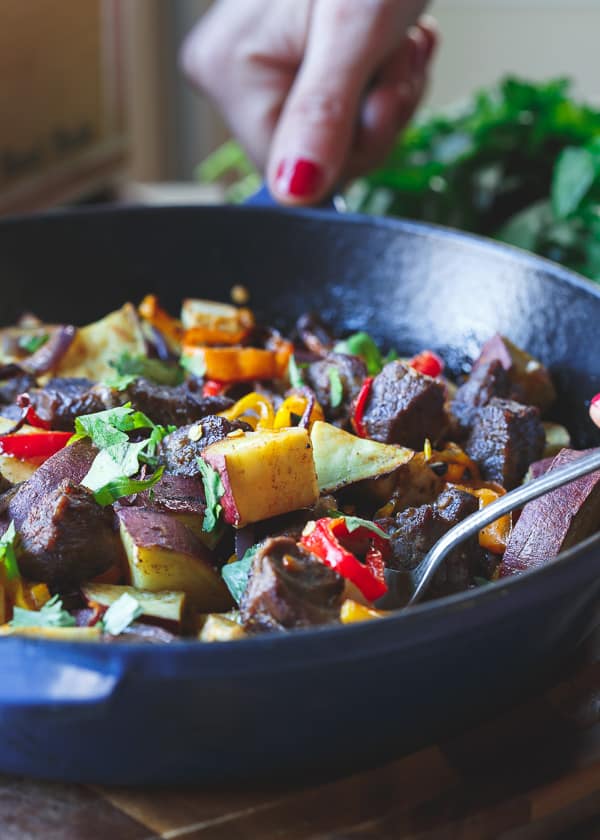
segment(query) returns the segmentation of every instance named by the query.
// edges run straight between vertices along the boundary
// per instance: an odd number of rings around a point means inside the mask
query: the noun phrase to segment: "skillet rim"
[[[286,216],[311,221],[322,221],[326,219],[328,223],[398,230],[420,238],[445,239],[496,256],[506,262],[516,262],[535,269],[570,287],[600,299],[600,285],[555,262],[517,247],[482,236],[431,223],[417,222],[410,219],[335,212],[321,209],[199,204],[155,205],[118,204],[76,208],[66,207],[29,214],[12,215],[0,219],[0,229],[55,220],[60,221],[74,217],[150,215],[172,211],[204,215],[217,212],[226,216],[244,214],[272,217]],[[419,604],[407,610],[397,611],[375,621],[273,632],[243,639],[242,650],[252,654],[259,648],[277,654],[284,638],[289,650],[290,645],[327,638],[334,644],[330,652],[340,653],[334,646],[338,637],[351,641],[357,634],[380,635],[393,623],[418,624],[421,616],[446,612],[452,616],[469,608],[497,602],[511,592],[515,586],[530,590],[538,577],[556,575],[560,577],[570,564],[581,561],[590,549],[600,548],[600,533],[563,552],[546,564],[484,587],[471,589]],[[85,652],[101,650],[108,660],[119,651],[144,656],[192,656],[217,657],[220,662],[233,651],[240,651],[240,640],[215,644],[203,644],[196,640],[184,640],[169,644],[150,645],[142,642],[120,642],[114,645],[88,641],[45,639],[14,635],[4,637],[4,641],[13,640],[32,647],[51,645],[53,650],[67,648]],[[347,655],[354,660],[360,657],[361,649],[355,649]],[[295,667],[303,667],[307,663],[301,660]]]

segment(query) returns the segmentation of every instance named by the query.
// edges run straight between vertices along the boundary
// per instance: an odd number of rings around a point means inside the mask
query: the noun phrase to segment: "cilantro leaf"
[[[305,384],[301,371],[301,365],[296,360],[294,355],[291,354],[288,365],[288,375],[291,386],[296,389],[301,389]]]
[[[241,560],[226,564],[221,571],[222,577],[232,596],[239,606],[242,597],[247,587],[249,574],[252,563],[255,556],[262,544],[258,543],[247,550]]]
[[[133,476],[139,469],[139,456],[147,446],[148,440],[135,443],[124,442],[112,445],[101,450],[95,458],[88,472],[81,482],[82,485],[93,491],[97,491],[109,483],[120,478]]]
[[[361,527],[373,532],[383,539],[389,540],[391,538],[382,529],[373,522],[356,516],[348,516],[344,515],[345,522],[347,530],[350,533]]]
[[[104,615],[102,622],[104,631],[114,636],[118,635],[124,631],[131,623],[144,612],[139,602],[130,594],[125,592],[110,606]]]
[[[140,355],[132,355],[128,352],[124,352],[115,360],[109,363],[115,369],[117,376],[115,381],[123,387],[117,389],[121,390],[136,379],[142,377],[160,385],[177,386],[183,382],[184,376],[181,366]],[[109,386],[116,387],[110,382],[106,382]],[[127,385],[122,386],[125,381]]]
[[[122,406],[91,414],[79,416],[75,420],[75,434],[69,443],[88,437],[97,448],[102,449],[120,443],[129,442],[126,432],[142,428],[153,428],[154,424],[144,415],[140,412],[134,412],[130,402]]]
[[[343,386],[338,368],[331,366],[328,371],[330,386],[330,403],[332,408],[336,408],[341,405],[343,398]]]
[[[49,341],[49,336],[48,332],[43,334],[31,335],[23,335],[18,340],[18,346],[29,354],[33,354]]]
[[[16,607],[13,610],[13,618],[9,626],[18,627],[74,627],[76,624],[75,618],[63,609],[63,605],[58,595],[54,595],[39,611],[33,611]]]
[[[94,499],[100,506],[105,507],[112,504],[120,498],[136,494],[151,488],[158,483],[164,472],[164,466],[160,466],[157,470],[150,478],[141,480],[135,479],[124,476],[117,477],[95,490],[94,495]]]
[[[151,434],[147,442],[147,455],[154,458],[158,446],[166,436],[176,431],[177,427],[173,425],[164,426],[162,425],[156,425],[153,429]]]
[[[202,457],[198,457],[197,460],[204,488],[206,501],[206,508],[203,523],[202,530],[208,533],[212,532],[217,526],[222,509],[220,501],[225,492],[219,473],[210,466]]]
[[[388,540],[391,538],[382,529],[373,522],[356,516],[349,516],[335,509],[329,509],[326,514],[332,518],[344,518],[348,532],[351,533],[360,527],[364,528],[371,531],[384,539]]]
[[[379,349],[373,339],[365,332],[358,332],[335,344],[334,352],[358,356],[365,362],[367,369],[369,375],[377,375],[381,370],[383,366],[383,360]]]
[[[8,580],[12,580],[19,576],[19,569],[16,555],[18,542],[18,538],[13,521],[11,521],[7,529],[0,539],[0,561],[4,566]]]

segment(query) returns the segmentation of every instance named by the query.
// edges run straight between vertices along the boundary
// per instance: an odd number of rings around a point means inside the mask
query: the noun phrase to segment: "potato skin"
[[[225,611],[232,606],[230,595],[220,575],[213,565],[213,555],[199,539],[173,514],[133,507],[118,510],[121,532],[121,536],[127,557],[132,586],[154,592],[169,590],[185,592],[192,606],[204,612]]]
[[[206,463],[219,473],[225,491],[221,499],[225,521],[237,528],[296,510],[314,505],[319,497],[312,447],[307,430],[298,428],[290,428],[276,431],[252,432],[236,437],[230,437],[211,445],[203,451],[202,456]]]

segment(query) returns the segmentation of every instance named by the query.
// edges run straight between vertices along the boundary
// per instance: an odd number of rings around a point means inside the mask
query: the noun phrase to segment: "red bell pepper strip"
[[[225,384],[219,381],[215,380],[208,380],[204,383],[202,392],[204,397],[217,396],[221,394],[225,388]]]
[[[375,601],[387,592],[383,571],[383,557],[388,548],[384,539],[367,528],[361,526],[350,532],[343,517],[337,518],[323,518],[307,526],[301,539],[301,544],[316,556],[326,565],[333,569],[356,586],[368,601]],[[367,563],[362,563],[343,543],[367,544]]]
[[[45,431],[40,433],[22,434],[9,434],[0,438],[0,453],[13,456],[23,460],[41,457],[48,458],[66,446],[72,436],[72,432],[57,432]]]
[[[368,433],[363,419],[367,403],[369,399],[372,387],[374,377],[370,376],[364,380],[355,402],[351,421],[354,429],[357,435],[363,438],[368,437]]]
[[[419,372],[434,378],[440,375],[444,369],[444,362],[437,354],[429,350],[424,350],[410,360],[409,365]]]

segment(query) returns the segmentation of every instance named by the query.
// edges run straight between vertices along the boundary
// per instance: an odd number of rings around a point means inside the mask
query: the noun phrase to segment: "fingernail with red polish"
[[[600,404],[600,393],[598,394],[596,394],[591,400],[591,405],[595,405]]]
[[[278,192],[298,198],[307,198],[317,193],[322,184],[324,175],[322,168],[313,161],[305,159],[284,159],[279,165],[276,172],[276,187]]]

